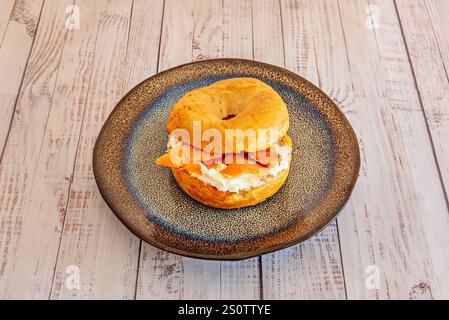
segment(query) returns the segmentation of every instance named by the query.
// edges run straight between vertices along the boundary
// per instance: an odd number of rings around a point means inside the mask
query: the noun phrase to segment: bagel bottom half
[[[275,194],[282,186],[286,181],[291,163],[289,161],[289,167],[283,171],[279,172],[277,176],[262,185],[238,192],[222,192],[213,186],[206,183],[189,174],[187,170],[172,168],[172,171],[175,178],[180,187],[190,196],[201,203],[212,207],[226,209],[236,209],[257,204],[265,200]],[[288,136],[284,136],[280,142],[281,146],[285,145],[292,146],[291,140]]]
[[[285,182],[288,175],[289,169],[284,170],[277,175],[276,177],[262,185],[238,192],[224,192],[220,191],[213,186],[205,183],[189,174],[186,170],[172,168],[173,175],[181,188],[190,196],[194,199],[206,205],[217,208],[228,209],[235,209],[257,204],[265,200],[275,194],[282,186]]]

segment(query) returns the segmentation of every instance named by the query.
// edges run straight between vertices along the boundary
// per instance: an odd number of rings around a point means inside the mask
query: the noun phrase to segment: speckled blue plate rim
[[[207,60],[185,64],[159,73],[141,82],[122,98],[109,116],[99,134],[93,151],[93,168],[95,180],[102,196],[110,208],[123,223],[137,236],[148,243],[157,247],[177,254],[197,258],[219,260],[239,260],[271,252],[296,244],[309,238],[318,233],[334,220],[349,199],[356,182],[360,167],[360,155],[357,139],[353,129],[346,118],[333,101],[325,93],[308,81],[292,72],[276,66],[250,60],[225,58]],[[141,108],[148,105],[168,88],[178,82],[174,80],[207,76],[207,70],[217,70],[208,74],[216,74],[221,70],[232,72],[258,76],[266,71],[284,80],[283,84],[298,92],[314,105],[328,121],[336,143],[336,155],[334,175],[328,190],[323,196],[321,201],[307,219],[298,222],[286,230],[260,238],[236,243],[208,243],[174,234],[165,228],[146,219],[146,215],[130,194],[122,173],[121,154],[130,127],[138,114],[129,115],[129,110]],[[195,69],[203,68],[204,74],[199,74]]]

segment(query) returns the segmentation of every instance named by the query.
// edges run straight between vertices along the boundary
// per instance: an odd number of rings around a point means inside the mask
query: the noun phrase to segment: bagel
[[[166,126],[167,131],[170,135],[176,129],[180,128],[188,131],[190,137],[194,137],[194,122],[200,123],[201,135],[209,129],[217,130],[222,137],[226,137],[226,130],[233,129],[240,130],[244,133],[255,132],[255,139],[244,138],[240,141],[236,139],[222,139],[222,151],[231,150],[235,153],[242,152],[253,152],[267,149],[286,135],[289,125],[289,117],[287,107],[279,94],[268,85],[261,81],[254,78],[234,78],[220,81],[211,85],[190,91],[178,100],[169,116]],[[193,138],[190,144],[200,148],[205,148],[211,141],[201,141],[201,146],[195,145]]]
[[[286,105],[276,91],[266,84],[254,78],[234,78],[217,82],[209,86],[190,91],[178,100],[170,114],[166,126],[169,136],[166,153],[155,160],[157,165],[170,167],[177,183],[192,198],[206,205],[218,208],[233,209],[257,204],[272,196],[282,187],[288,176],[291,159],[292,141],[286,134],[289,126],[289,118]],[[215,134],[212,141],[204,137],[209,130],[213,130]],[[228,139],[228,131],[238,134]]]

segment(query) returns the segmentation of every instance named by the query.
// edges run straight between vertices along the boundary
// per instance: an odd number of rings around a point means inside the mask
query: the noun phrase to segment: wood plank
[[[193,16],[192,11],[193,1],[182,0],[178,3],[176,3],[172,0],[165,1],[164,17],[162,30],[160,56],[159,57],[159,71],[165,70],[180,64],[191,62],[191,60],[193,49]]]
[[[449,13],[449,1],[420,1],[410,2],[398,1],[397,4],[400,17],[411,60],[416,77],[417,84],[421,97],[424,110],[428,124],[446,193],[446,201],[449,188],[449,112],[448,108],[449,94],[449,79],[448,75],[449,65],[449,40],[447,34],[449,27],[448,17]]]
[[[251,8],[249,2],[226,1],[222,4],[219,0],[209,1],[193,0],[191,1],[166,1],[160,59],[160,70],[194,60],[198,60],[236,54],[242,57],[252,58],[251,29],[250,17]],[[222,298],[247,299],[259,299],[259,278],[258,259],[253,259],[237,262],[219,262],[185,258],[160,250],[143,243],[142,249],[138,283],[137,298],[142,299],[218,299]],[[244,15],[243,25],[240,29],[236,27],[241,16]],[[248,40],[239,47],[238,43],[242,37]],[[229,13],[235,8],[246,9],[242,11],[234,10],[234,17]]]
[[[318,80],[318,76],[316,68],[316,58],[313,46],[313,41],[311,37],[313,36],[312,23],[311,10],[309,1],[281,1],[281,8],[282,14],[285,49],[285,64],[287,68],[296,73],[303,76],[316,85],[319,85]]]
[[[192,24],[193,31],[192,36],[192,61],[195,61],[221,57],[223,50],[223,43],[222,12],[223,10],[221,1],[216,0],[208,2],[198,0],[193,2],[192,15],[193,19]]]
[[[449,38],[447,34],[447,30],[449,30],[449,21],[447,18],[449,15],[449,2],[444,0],[425,0],[424,4],[426,10],[419,14],[427,13],[430,19],[433,32],[436,38],[438,50],[444,65],[445,72],[447,75],[449,68]],[[420,17],[425,21],[427,20],[426,16],[425,18]],[[435,50],[433,54],[438,54]],[[430,26],[427,24],[427,28]]]
[[[0,48],[1,48],[3,41],[10,19],[11,14],[15,4],[15,0],[0,0],[0,6],[2,9],[0,12]]]
[[[127,51],[127,63],[125,73],[125,87],[127,92],[132,88],[145,79],[155,74],[158,68],[158,49],[160,44],[161,34],[161,27],[163,15],[164,0],[147,1],[145,0],[133,0],[133,6],[131,24],[128,38]]]
[[[254,2],[252,7],[253,27],[253,43],[254,47],[253,51],[255,60],[272,64],[277,65],[281,67],[285,67],[284,37],[283,30],[281,8],[281,1],[261,0],[260,1]]]
[[[123,76],[127,59],[126,55],[131,14],[132,1],[118,0],[95,2],[101,8],[99,25],[97,29],[95,52],[78,147],[72,183],[70,190],[62,236],[51,295],[51,299],[72,299],[101,298],[105,299],[134,298],[139,242],[109,210],[98,192],[92,173],[92,151],[97,135],[107,116],[117,102],[125,92],[125,80]],[[67,266],[75,265],[79,269],[80,283],[79,289],[72,290],[64,284],[67,279]]]
[[[252,20],[252,13],[251,0],[223,0],[223,57],[236,58],[252,59],[253,57]]]
[[[25,69],[35,35],[38,21],[43,3],[41,0],[33,1],[18,1],[2,0],[0,16],[0,68],[2,71],[0,75],[0,104],[2,107],[2,116],[0,119],[0,162],[2,153],[10,129],[10,125],[23,77]]]
[[[47,119],[57,78],[57,71],[67,30],[61,27],[64,17],[59,13],[64,11],[66,5],[71,4],[71,0],[50,2],[44,5],[34,46],[29,59],[11,128],[11,132],[4,151],[4,155],[0,167],[0,250],[1,254],[0,277],[0,296],[4,298],[11,298],[48,297],[50,280],[47,273],[42,275],[35,272],[39,269],[39,260],[32,253],[22,249],[24,244],[37,240],[28,237],[30,230],[34,228],[33,222],[43,217],[37,217],[40,213],[37,207],[33,207],[33,216],[28,216],[24,209],[28,206],[32,207],[28,202],[36,174],[37,164],[40,154]],[[49,261],[45,255],[55,253],[42,248],[42,261]],[[25,26],[16,26],[11,22],[10,27],[17,28],[19,38],[21,30]],[[27,265],[20,263],[22,259],[27,260],[27,254],[31,255]],[[45,188],[39,196],[46,197]],[[43,286],[33,286],[35,280]],[[39,10],[39,3],[34,10]],[[23,37],[22,41],[29,41]],[[23,12],[16,15],[22,16]]]
[[[376,298],[385,299],[448,298],[448,275],[449,257],[446,253],[449,242],[449,219],[443,192],[421,109],[394,4],[392,0],[380,0],[370,1],[372,15],[368,15],[367,1],[338,1],[339,10],[327,6],[329,16],[341,15],[341,23],[336,19],[329,20],[331,32],[320,32],[319,43],[315,43],[318,52],[345,45],[347,49],[347,62],[334,58],[324,63],[318,58],[320,75],[323,68],[334,68],[335,72],[347,74],[346,82],[350,81],[354,96],[353,104],[348,115],[361,141],[363,163],[360,177],[354,195],[338,221],[340,239],[348,298],[353,299]],[[366,286],[371,266],[377,267],[379,272],[379,290],[373,290]],[[376,19],[377,27],[372,24]],[[345,43],[340,40],[343,35]]]
[[[271,254],[266,255],[262,258],[263,294],[264,299],[322,299],[345,298],[344,283],[338,240],[338,234],[336,224],[332,223],[328,228],[310,240],[290,248]],[[317,54],[314,50],[314,36],[312,18],[316,24],[321,25],[327,18],[314,2],[302,1],[285,1],[281,3],[269,1],[258,1],[253,9],[254,15],[255,59],[287,67],[291,70],[322,86],[325,90],[335,84],[334,79],[329,73],[322,77],[319,84],[315,58]],[[286,61],[284,61],[283,50],[279,50],[285,45]]]
[[[42,288],[42,296],[48,298],[50,294],[64,221],[69,192],[73,176],[73,168],[89,86],[96,41],[96,33],[91,31],[97,29],[100,23],[101,2],[94,3],[88,0],[78,0],[76,4],[82,14],[82,23],[79,29],[68,31],[58,67],[58,76],[51,102],[51,107],[46,124],[35,176],[30,192],[24,195],[23,214],[26,218],[27,234],[22,238],[17,253],[17,264],[21,265],[20,278],[22,283],[32,287]]]

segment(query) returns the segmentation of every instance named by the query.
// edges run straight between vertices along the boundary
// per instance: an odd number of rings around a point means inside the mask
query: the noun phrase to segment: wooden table
[[[100,0],[0,0],[0,298],[81,299],[104,298],[133,299],[242,299],[392,299],[449,298],[449,222],[448,203],[449,175],[449,0],[443,0],[165,0]],[[143,243],[125,228],[109,210],[100,196],[92,175],[92,149],[99,130],[115,104],[130,88],[151,75],[182,63],[215,57],[237,57],[257,60],[286,67],[317,84],[336,101],[352,123],[359,139],[362,157],[360,177],[352,197],[337,221],[311,240],[282,251],[239,262],[202,261],[173,255]]]

